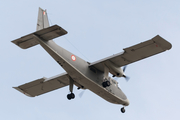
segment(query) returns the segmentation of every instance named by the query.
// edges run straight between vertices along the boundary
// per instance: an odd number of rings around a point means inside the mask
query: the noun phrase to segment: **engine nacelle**
[[[112,75],[113,73],[113,76],[122,77],[124,74],[123,69],[122,71],[121,67],[118,67],[113,63],[109,61],[106,61],[105,64],[109,69],[109,71]]]

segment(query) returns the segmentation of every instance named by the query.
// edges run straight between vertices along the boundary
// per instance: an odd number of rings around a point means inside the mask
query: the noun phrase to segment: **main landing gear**
[[[70,100],[75,98],[75,94],[73,92],[73,87],[74,81],[70,76],[69,78],[69,89],[71,93],[67,95],[67,99]]]
[[[109,86],[110,86],[110,82],[108,81],[106,81],[102,83],[102,86],[105,88]]]
[[[70,100],[75,98],[75,94],[73,93],[71,93],[67,95],[67,99]]]
[[[121,109],[122,114],[123,113],[125,113],[125,108],[123,106]]]

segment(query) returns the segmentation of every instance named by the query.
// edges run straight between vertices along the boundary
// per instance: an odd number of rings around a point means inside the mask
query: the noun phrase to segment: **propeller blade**
[[[124,66],[123,68],[123,72],[125,72],[127,66]]]
[[[82,92],[81,90],[81,93],[79,95],[80,99],[82,97],[85,91],[84,89]]]
[[[128,82],[130,78],[131,77],[125,76],[123,76],[126,80]]]

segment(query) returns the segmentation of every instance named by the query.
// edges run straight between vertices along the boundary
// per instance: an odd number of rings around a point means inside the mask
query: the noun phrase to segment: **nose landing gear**
[[[123,106],[121,109],[122,114],[123,113],[125,113],[125,108]]]

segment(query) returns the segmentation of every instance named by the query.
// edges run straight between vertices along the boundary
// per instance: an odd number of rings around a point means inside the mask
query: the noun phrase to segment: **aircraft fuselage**
[[[128,106],[129,104],[129,102],[127,98],[120,88],[118,87],[118,83],[114,80],[112,78],[108,77],[108,81],[110,81],[110,86],[105,88],[102,85],[103,80],[104,76],[104,73],[98,70],[91,68],[90,70],[89,65],[89,63],[75,55],[68,51],[64,49],[58,45],[53,41],[52,40],[48,41],[43,41],[40,39],[38,39],[38,40],[40,44],[58,63],[68,74],[74,81],[74,84],[79,87],[84,89],[88,89],[90,90],[99,96],[112,103],[119,104],[123,104],[121,105]]]

